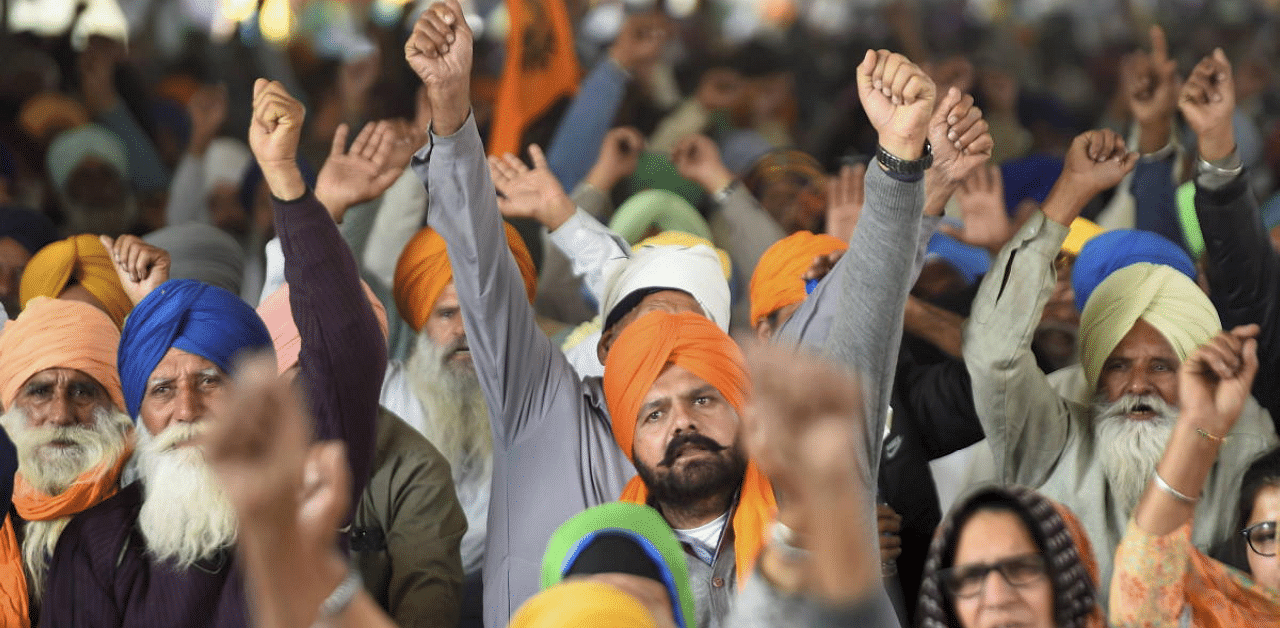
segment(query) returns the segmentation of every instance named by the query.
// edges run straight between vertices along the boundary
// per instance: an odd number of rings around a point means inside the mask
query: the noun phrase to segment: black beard
[[[679,509],[693,506],[711,497],[730,494],[738,489],[743,480],[748,462],[738,446],[726,447],[696,432],[687,432],[678,435],[669,443],[663,459],[658,465],[658,469],[652,468],[635,459],[638,474],[648,490],[651,502]],[[710,460],[700,460],[687,463],[682,473],[677,474],[671,467],[685,446],[697,447],[718,455]]]

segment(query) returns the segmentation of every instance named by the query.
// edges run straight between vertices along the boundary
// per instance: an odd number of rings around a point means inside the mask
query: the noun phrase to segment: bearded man
[[[1162,264],[1139,262],[1112,272],[1089,295],[1080,319],[1080,355],[1092,405],[1079,402],[1078,395],[1060,396],[1037,365],[1030,346],[1040,315],[1055,283],[1054,261],[1074,219],[1093,196],[1119,183],[1138,158],[1127,151],[1123,139],[1111,131],[1092,131],[1077,137],[1067,155],[1064,171],[1043,207],[1006,246],[982,283],[966,328],[963,352],[972,379],[975,404],[995,460],[999,481],[1034,487],[1077,513],[1096,548],[1101,575],[1100,596],[1108,593],[1114,552],[1143,489],[1151,479],[1176,421],[1178,402],[1177,372],[1185,357],[1222,330],[1217,313],[1203,292],[1184,273]],[[1240,478],[1250,462],[1277,442],[1270,419],[1260,412],[1249,412],[1228,435],[1200,430],[1195,438],[1223,439],[1221,454],[1198,503],[1193,541],[1203,550],[1231,534],[1234,500]]]
[[[411,165],[429,190],[433,204],[428,221],[447,241],[470,348],[489,410],[495,450],[489,538],[485,562],[485,626],[497,628],[508,624],[512,611],[535,592],[543,550],[556,526],[586,508],[617,499],[636,470],[613,437],[601,384],[596,378],[581,379],[564,356],[538,328],[514,262],[504,249],[499,205],[471,108],[469,82],[473,36],[457,0],[436,3],[423,13],[405,47],[407,61],[425,84],[433,115],[431,144],[418,151]],[[867,242],[845,257],[813,304],[794,315],[781,337],[795,342],[828,346],[833,354],[863,372],[869,434],[879,434],[885,420],[894,353],[898,344],[923,205],[922,173],[929,165],[923,140],[934,102],[933,82],[905,58],[882,51],[868,51],[858,71],[860,94],[879,134],[883,159],[867,173],[866,205],[855,238]],[[598,355],[604,363],[617,336],[643,315],[655,310],[712,316],[694,295],[676,286],[644,282],[652,287],[624,294],[605,312]],[[576,214],[573,202],[556,183],[536,189],[538,211],[560,218],[542,223],[554,233]],[[688,275],[704,283],[721,272],[719,259],[710,248],[694,246],[687,251],[710,262],[700,271],[656,263],[663,276]],[[870,464],[878,459],[879,438],[865,437]],[[872,87],[889,69],[897,73],[892,86]],[[531,151],[541,171],[539,151]]]
[[[0,587],[9,603],[0,607],[0,622],[7,626],[35,625],[50,559],[63,531],[73,516],[117,493],[121,469],[132,448],[132,422],[122,410],[124,403],[115,361],[120,332],[104,313],[81,302],[36,298],[0,338],[0,397],[6,410],[0,421],[14,442],[19,460],[13,495],[14,511],[6,518],[0,545]]]

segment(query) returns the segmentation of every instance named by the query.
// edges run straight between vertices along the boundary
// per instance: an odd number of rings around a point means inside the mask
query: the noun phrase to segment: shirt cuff
[[[576,208],[574,214],[556,229],[548,232],[549,239],[563,251],[570,251],[575,244],[575,236],[582,231],[590,229],[592,222],[599,224],[597,220],[581,208]]]
[[[1061,250],[1066,238],[1070,231],[1069,227],[1049,219],[1041,212],[1036,212],[1019,231],[1015,239],[1023,243],[1024,249],[1038,253],[1049,260],[1055,258]]]

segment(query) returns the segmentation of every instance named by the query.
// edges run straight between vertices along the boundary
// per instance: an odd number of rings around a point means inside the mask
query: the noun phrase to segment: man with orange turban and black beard
[[[406,61],[424,83],[433,114],[431,142],[416,154],[411,166],[429,188],[433,204],[427,220],[446,240],[471,354],[489,410],[495,454],[485,571],[485,625],[490,628],[506,626],[512,611],[535,592],[542,551],[556,526],[586,508],[619,498],[636,469],[614,438],[600,380],[579,378],[562,354],[538,328],[517,268],[504,246],[499,205],[471,108],[469,86],[473,37],[458,1],[437,2],[421,14],[405,47]],[[899,54],[868,50],[857,69],[860,96],[883,149],[866,175],[866,203],[851,251],[814,292],[813,306],[801,307],[780,336],[790,343],[822,344],[831,354],[864,373],[864,416],[871,429],[860,437],[871,467],[878,456],[892,373],[920,227],[924,171],[932,161],[924,140],[935,102],[934,84],[922,71]],[[671,280],[630,292],[606,312],[598,354],[605,362],[617,337],[649,311],[711,315],[693,293]],[[681,247],[681,257],[655,261],[652,274],[708,282],[719,273],[718,258],[705,246]],[[544,223],[554,234],[576,214],[573,203],[556,184],[503,192],[506,204],[530,197],[535,205],[554,206],[558,220]],[[702,584],[716,600],[709,603],[709,626],[722,626],[736,589],[719,576]],[[737,566],[713,555],[711,568],[734,572]],[[536,172],[544,171],[542,152],[531,147]],[[714,270],[700,271],[692,263],[709,256]],[[874,482],[874,469],[864,475]]]

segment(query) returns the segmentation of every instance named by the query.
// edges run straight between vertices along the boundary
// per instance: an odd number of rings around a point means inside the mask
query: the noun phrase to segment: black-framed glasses
[[[1043,558],[1038,554],[1026,554],[1008,558],[991,564],[966,564],[940,570],[941,582],[953,596],[964,598],[976,596],[983,592],[987,578],[991,571],[998,571],[1008,584],[1015,587],[1024,587],[1034,583],[1046,576],[1046,567]]]
[[[1271,557],[1277,555],[1276,538],[1277,521],[1263,521],[1248,527],[1238,533],[1246,539],[1249,548],[1256,554],[1267,557]]]

